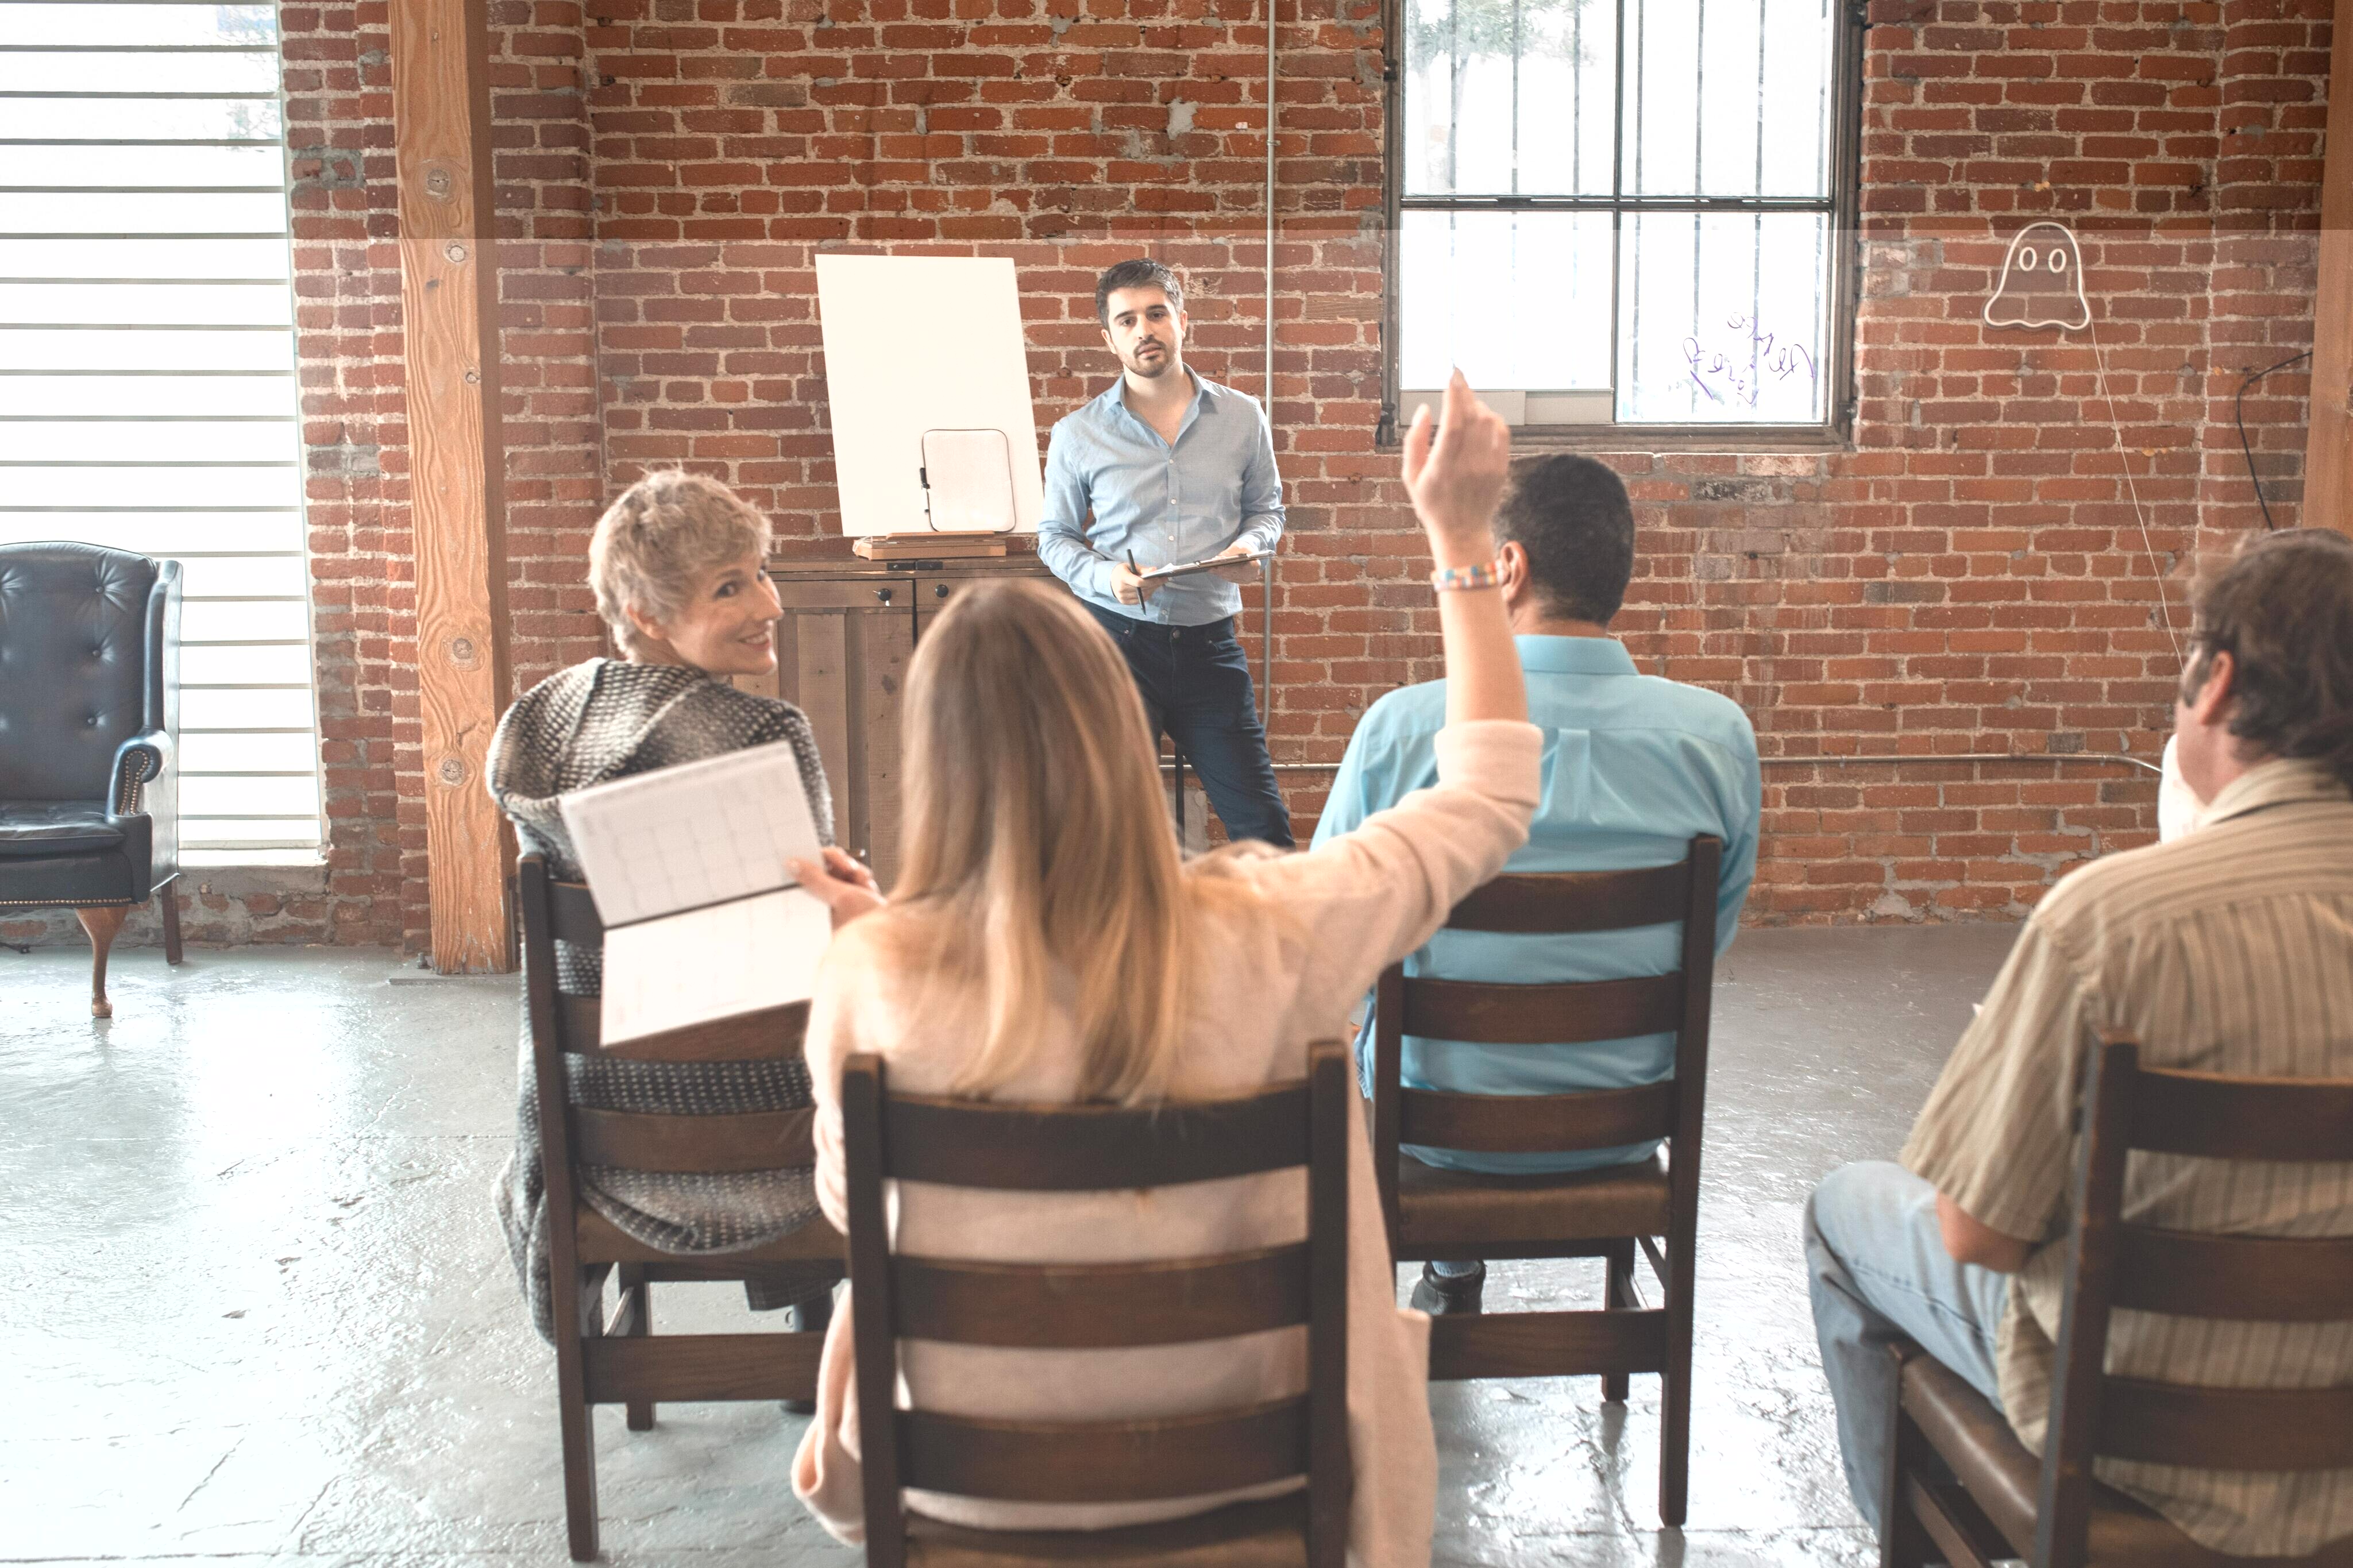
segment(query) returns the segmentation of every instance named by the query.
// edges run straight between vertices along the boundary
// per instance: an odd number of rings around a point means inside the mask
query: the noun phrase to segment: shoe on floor
[[[1433,1316],[1474,1314],[1482,1311],[1482,1294],[1486,1272],[1483,1263],[1477,1264],[1469,1275],[1451,1277],[1438,1275],[1427,1262],[1411,1293],[1409,1306]]]

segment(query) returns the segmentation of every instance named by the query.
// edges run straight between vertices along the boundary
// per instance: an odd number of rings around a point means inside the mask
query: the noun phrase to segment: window
[[[1458,366],[1507,418],[1529,426],[1769,427],[1828,431],[1844,419],[1850,276],[1841,233],[1851,233],[1860,65],[1858,33],[1842,0],[1394,0],[1390,158],[1389,410],[1407,415]]]
[[[184,864],[315,862],[321,848],[321,799],[299,458],[287,195],[275,5],[107,0],[0,0],[0,541],[76,539],[185,563],[180,742]]]

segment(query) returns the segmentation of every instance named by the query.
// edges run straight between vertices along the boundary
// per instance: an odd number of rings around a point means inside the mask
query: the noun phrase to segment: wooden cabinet
[[[912,654],[927,623],[962,587],[975,582],[1013,576],[1056,581],[1031,554],[976,560],[886,564],[859,561],[770,561],[770,570],[785,611],[777,628],[778,671],[768,679],[738,679],[738,686],[780,697],[804,710],[812,725],[828,775],[838,843],[869,859],[885,889],[893,884],[898,866],[901,788],[901,699]]]

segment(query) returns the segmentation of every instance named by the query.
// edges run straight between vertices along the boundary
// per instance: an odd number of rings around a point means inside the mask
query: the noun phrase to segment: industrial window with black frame
[[[1389,0],[1385,439],[1458,368],[1510,421],[1530,430],[1641,426],[1645,439],[1683,435],[1716,442],[1743,434],[1836,439],[1851,419],[1852,296],[1862,24],[1851,0]]]
[[[185,563],[180,752],[183,865],[305,863],[321,858],[322,811],[292,329],[288,198],[276,6],[167,0],[0,0],[0,542],[70,538]]]

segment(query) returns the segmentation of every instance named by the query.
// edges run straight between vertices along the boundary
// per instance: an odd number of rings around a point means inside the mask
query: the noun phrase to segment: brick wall
[[[1851,452],[1610,454],[1637,497],[1642,556],[1620,629],[1644,668],[1724,689],[1751,712],[1769,758],[1888,752],[2155,754],[2168,726],[2181,588],[2158,572],[2261,523],[2232,418],[2242,380],[2308,344],[2329,20],[2321,0],[2039,0],[2036,4],[1874,0],[1866,57],[1856,437]],[[1254,393],[1261,389],[1264,0],[491,0],[514,670],[521,684],[596,650],[599,633],[581,576],[586,534],[604,497],[649,466],[680,462],[722,475],[771,511],[786,537],[835,530],[813,279],[819,247],[913,246],[1011,256],[1020,264],[1040,429],[1108,380],[1088,286],[1105,261],[1147,249],[1189,268],[1197,366]],[[283,10],[332,866],[304,932],[417,947],[427,929],[385,4]],[[1278,605],[1273,745],[1280,761],[1332,762],[1372,698],[1434,672],[1435,626],[1389,454],[1373,447],[1379,391],[1380,30],[1375,0],[1276,0],[1281,59],[1274,414],[1292,517]],[[2122,765],[1768,763],[1767,834],[1755,920],[2015,917],[2073,864],[2150,836],[2154,785]],[[1978,318],[2012,231],[2047,215],[2080,232],[2095,317],[2092,334],[1987,330]],[[2276,521],[2295,521],[2307,382],[2297,363],[2245,395],[2246,428]],[[1293,773],[1294,806],[1312,819],[1321,781]]]

